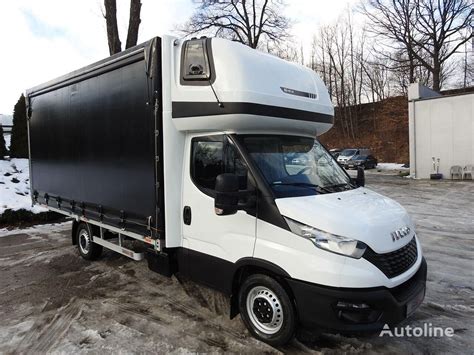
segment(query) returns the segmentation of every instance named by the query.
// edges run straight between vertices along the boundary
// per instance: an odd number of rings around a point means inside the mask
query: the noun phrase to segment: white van
[[[338,155],[337,160],[341,165],[345,165],[345,163],[355,156],[360,155],[370,155],[372,154],[370,149],[362,148],[363,149],[353,148],[347,148],[349,149],[345,149]]]
[[[310,69],[223,39],[196,39],[184,41],[166,35],[29,90],[27,94],[30,139],[31,185],[33,202],[73,218],[72,241],[85,259],[96,259],[104,246],[135,260],[147,259],[150,269],[169,276],[179,273],[229,295],[232,318],[239,313],[253,336],[274,346],[290,341],[297,327],[339,332],[372,331],[401,322],[413,313],[424,298],[427,267],[412,219],[400,204],[365,187],[363,176],[352,180],[316,138],[333,127],[334,110],[326,88],[320,78]],[[127,248],[126,238],[143,241],[147,252]]]

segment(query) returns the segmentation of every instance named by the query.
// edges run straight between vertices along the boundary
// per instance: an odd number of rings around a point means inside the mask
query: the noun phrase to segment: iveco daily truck
[[[324,84],[313,71],[234,42],[216,38],[181,40],[164,35],[29,90],[26,95],[29,129],[31,186],[33,203],[73,218],[72,241],[85,259],[96,259],[104,247],[136,260],[146,259],[150,269],[168,276],[179,273],[229,295],[232,317],[239,314],[253,336],[273,345],[283,344],[291,339],[297,327],[342,332],[376,331],[386,324],[393,325],[409,317],[424,299],[427,268],[413,222],[403,207],[396,202],[364,187],[363,178],[351,179],[316,138],[333,126],[334,110]],[[145,243],[141,251],[127,246],[130,238]],[[300,164],[292,163],[296,155]]]

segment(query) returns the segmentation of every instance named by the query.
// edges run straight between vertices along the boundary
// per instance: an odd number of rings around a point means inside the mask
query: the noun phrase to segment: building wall
[[[440,159],[440,165],[439,172],[443,174],[443,178],[450,178],[450,168],[454,165],[461,165],[474,164],[474,94],[425,98],[409,94],[410,159],[411,174],[417,178],[429,178],[433,170],[432,158]]]
[[[358,105],[349,107],[352,112],[354,123],[354,137],[344,134],[342,127],[344,119],[339,108],[335,107],[335,123],[333,128],[319,137],[320,141],[329,149],[336,148],[342,149],[347,148],[370,148],[379,162],[404,163],[409,163],[408,119],[407,100],[406,96],[393,97],[377,102]]]

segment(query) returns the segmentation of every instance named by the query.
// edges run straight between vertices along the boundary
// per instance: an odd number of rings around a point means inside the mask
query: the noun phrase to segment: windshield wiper
[[[293,186],[302,187],[313,188],[317,190],[323,191],[329,193],[333,192],[332,191],[326,188],[315,184],[298,182],[287,183],[277,182],[273,182],[269,185],[272,186]]]
[[[330,188],[328,189],[334,188],[345,187],[350,186],[348,187],[354,188],[355,186],[350,183],[343,183],[339,184],[329,185],[325,186],[325,188]]]

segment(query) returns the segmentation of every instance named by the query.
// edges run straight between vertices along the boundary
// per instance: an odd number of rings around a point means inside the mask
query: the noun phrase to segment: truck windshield
[[[238,137],[250,156],[256,164],[277,198],[312,195],[335,192],[353,188],[350,178],[321,144],[313,138],[281,135],[243,135]]]

